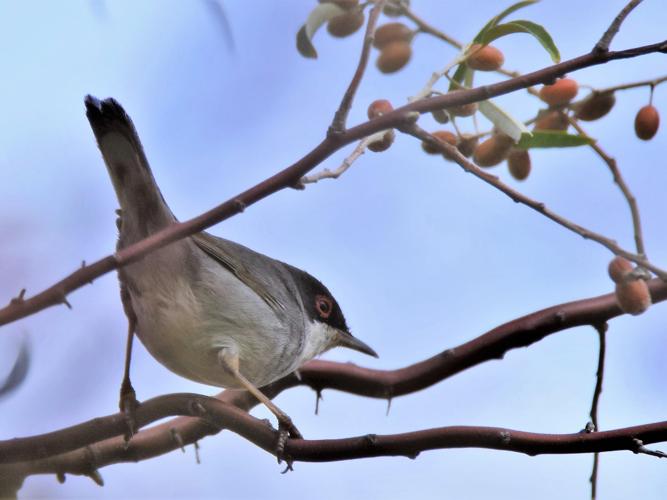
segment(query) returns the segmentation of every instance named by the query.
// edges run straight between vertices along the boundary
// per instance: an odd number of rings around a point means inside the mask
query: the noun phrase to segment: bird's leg
[[[136,398],[136,394],[130,380],[130,367],[132,350],[134,334],[136,329],[137,319],[131,304],[130,296],[125,285],[121,281],[120,290],[121,299],[128,321],[128,333],[126,346],[124,374],[120,390],[119,408],[123,413],[128,426],[128,430],[125,435],[126,443],[131,438],[136,429],[135,413],[139,403]]]
[[[238,354],[235,350],[228,348],[222,348],[219,353],[219,359],[223,368],[235,377],[241,386],[253,395],[256,399],[267,407],[276,417],[278,421],[281,433],[287,432],[291,438],[302,439],[302,435],[293,423],[290,417],[276,406],[275,404],[252,383],[240,373],[239,366],[239,358]],[[282,458],[282,454],[285,438],[280,437],[277,453],[279,460]]]

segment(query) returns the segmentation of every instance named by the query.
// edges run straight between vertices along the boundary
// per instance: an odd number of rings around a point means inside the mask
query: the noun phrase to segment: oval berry
[[[482,46],[478,44],[475,44],[470,47],[466,61],[467,64],[471,69],[483,71],[494,71],[499,69],[504,64],[504,55],[500,50],[490,45]]]
[[[640,109],[635,118],[635,132],[638,138],[642,140],[651,140],[655,135],[659,127],[660,120],[658,111],[653,105],[647,105]]]
[[[378,69],[383,73],[393,73],[403,68],[407,64],[411,57],[412,51],[411,46],[409,43],[401,41],[395,41],[387,44],[380,53],[380,54],[376,62]]]
[[[375,48],[382,49],[391,42],[397,41],[408,42],[412,39],[413,33],[411,29],[403,23],[397,22],[391,22],[383,25],[377,28],[374,35],[373,45]]]
[[[551,85],[546,85],[542,87],[539,92],[539,98],[551,106],[560,106],[568,103],[578,94],[578,84],[575,80],[568,78],[563,78]]]

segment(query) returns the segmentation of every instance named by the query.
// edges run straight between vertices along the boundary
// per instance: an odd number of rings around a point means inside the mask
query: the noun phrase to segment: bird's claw
[[[285,461],[286,465],[286,468],[283,473],[293,470],[291,458],[285,455],[285,446],[288,439],[303,439],[302,435],[293,423],[289,417],[285,416],[287,418],[279,419],[279,425],[278,430],[279,432],[276,447],[276,456],[279,464]]]
[[[124,380],[121,386],[120,392],[119,407],[124,416],[127,426],[127,430],[124,435],[125,442],[128,443],[137,430],[136,419],[136,411],[140,404],[136,397],[135,391],[129,381]]]

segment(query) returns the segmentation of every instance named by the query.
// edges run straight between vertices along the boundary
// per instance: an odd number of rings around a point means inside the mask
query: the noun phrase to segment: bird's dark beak
[[[348,332],[337,330],[337,345],[340,346],[349,348],[371,356],[377,358],[379,357],[377,353],[369,346],[365,343],[353,336]]]

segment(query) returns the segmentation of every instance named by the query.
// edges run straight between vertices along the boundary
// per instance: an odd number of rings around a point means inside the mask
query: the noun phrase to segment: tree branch
[[[578,326],[601,324],[612,318],[622,314],[616,303],[614,293],[554,306],[505,323],[474,339],[423,361],[397,370],[374,370],[353,365],[324,361],[311,361],[299,370],[301,376],[290,375],[262,389],[271,399],[284,390],[300,385],[306,385],[318,391],[328,388],[376,398],[390,398],[416,392],[479,364],[494,359],[500,359],[510,350],[531,345],[551,334]],[[126,423],[122,413],[96,419],[65,429],[38,436],[0,441],[0,464],[37,460],[42,460],[35,467],[27,463],[19,466],[33,473],[58,470],[80,473],[90,472],[90,451],[85,451],[85,447],[94,446],[95,465],[100,466],[123,461],[147,459],[179,448],[220,431],[223,425],[255,442],[247,429],[251,418],[243,413],[257,404],[256,400],[244,391],[226,390],[216,397],[224,403],[216,413],[220,421],[179,418],[142,431],[130,441],[130,447],[126,451],[123,435],[126,430]],[[209,398],[196,395],[172,395],[155,398],[140,405],[135,416],[138,429],[169,414],[202,416],[200,404],[206,405]],[[654,279],[649,282],[653,303],[667,300],[667,283]],[[67,457],[51,461],[51,457],[68,452]],[[238,407],[239,411],[228,409],[231,405]],[[4,469],[0,466],[0,478]]]
[[[335,114],[329,129],[329,134],[340,134],[345,130],[347,118],[355,95],[367,66],[368,59],[374,36],[375,27],[380,14],[386,0],[377,0],[370,12],[362,46],[359,62],[354,75],[343,97],[338,109]]]
[[[633,9],[637,7],[643,0],[631,0],[619,13],[594,47],[594,51],[599,51],[603,52],[608,50],[611,42],[620,29],[621,26],[625,19]]]
[[[404,456],[415,459],[422,451],[450,448],[483,448],[523,453],[533,456],[540,454],[575,454],[625,450],[664,456],[646,449],[644,445],[667,440],[667,421],[595,433],[543,434],[493,427],[471,426],[450,426],[390,435],[369,435],[338,439],[312,440],[288,439],[285,444],[285,456],[294,461],[325,462],[383,456]],[[117,462],[142,460],[152,447],[141,448],[142,444],[159,445],[158,441],[175,441],[173,432],[164,432],[164,426],[157,426],[162,435],[160,440],[155,440],[154,428],[138,434],[126,446],[120,437],[115,438],[87,447],[45,459],[0,466],[0,478],[13,481],[31,474],[56,473],[61,477],[66,473],[94,476],[102,481],[97,468]],[[230,405],[213,398],[187,394],[174,394],[149,400],[139,409],[138,414],[151,410],[155,419],[177,414],[196,415],[214,429],[226,425],[265,451],[273,453],[280,433],[265,423]],[[97,420],[96,426],[104,427],[112,416]]]
[[[620,255],[651,271],[657,276],[667,281],[667,272],[651,263],[644,255],[632,253],[622,248],[613,240],[579,225],[548,208],[544,203],[531,198],[503,183],[497,176],[487,173],[463,156],[456,147],[439,140],[415,124],[399,128],[403,132],[413,136],[424,142],[428,143],[454,161],[465,170],[490,185],[494,187],[509,197],[515,202],[523,204],[543,215],[565,228],[585,238],[595,241],[608,249],[616,255]]]
[[[646,257],[646,253],[643,238],[640,213],[637,201],[623,177],[615,159],[608,154],[599,146],[598,141],[592,140],[590,146],[595,152],[605,163],[608,167],[613,177],[613,179],[621,191],[629,207],[632,220],[636,252],[640,256]],[[578,120],[568,115],[568,121],[581,136],[591,138],[581,126]]]
[[[596,382],[590,410],[591,426],[591,432],[595,432],[599,430],[598,412],[599,399],[602,392],[604,373],[604,369],[606,353],[606,334],[608,327],[606,322],[595,326],[599,339],[599,344],[598,361],[596,375]],[[593,461],[593,466],[591,475],[589,479],[591,484],[591,499],[595,500],[597,493],[597,483],[599,464],[599,453],[595,451]]]

